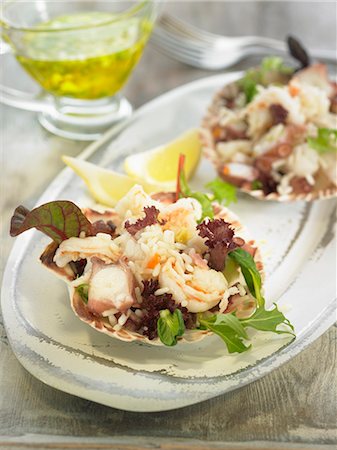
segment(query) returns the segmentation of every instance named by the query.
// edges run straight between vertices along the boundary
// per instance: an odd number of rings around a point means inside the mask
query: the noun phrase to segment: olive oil
[[[89,13],[78,13],[60,17],[37,25],[36,30],[26,32],[24,38],[26,50],[25,54],[16,54],[17,59],[32,77],[37,80],[44,89],[56,96],[91,100],[112,96],[121,89],[141,55],[152,28],[152,24],[144,19],[136,18],[118,18],[111,14],[95,12]]]

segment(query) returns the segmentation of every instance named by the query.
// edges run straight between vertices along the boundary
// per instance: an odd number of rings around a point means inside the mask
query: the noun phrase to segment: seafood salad
[[[40,206],[30,211],[21,206],[16,209],[11,221],[11,235],[16,236],[24,231],[34,227],[43,232],[53,239],[41,256],[42,263],[65,281],[68,287],[73,310],[80,319],[99,331],[125,341],[138,341],[155,344],[174,345],[179,341],[192,342],[214,333],[223,339],[230,353],[249,350],[249,329],[292,334],[292,326],[276,306],[268,311],[264,304],[261,275],[262,267],[258,250],[254,242],[248,238],[244,229],[234,214],[216,202],[212,202],[214,217],[203,217],[202,205],[195,197],[184,197],[175,193],[160,193],[149,197],[140,185],[135,185],[116,205],[114,209],[105,210],[81,209],[70,201],[55,201]]]
[[[337,84],[328,77],[327,67],[323,64],[317,63],[296,71],[284,65],[281,59],[276,57],[263,60],[261,66],[247,71],[242,79],[224,87],[215,97],[203,122],[205,130],[205,153],[214,163],[218,172],[223,179],[250,193],[256,197],[281,200],[304,199],[308,200],[334,195],[337,191],[337,170],[336,166],[337,144]]]

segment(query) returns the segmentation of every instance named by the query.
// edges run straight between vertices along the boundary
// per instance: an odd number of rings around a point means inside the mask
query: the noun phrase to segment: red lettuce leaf
[[[225,260],[229,252],[244,245],[245,241],[241,238],[234,236],[234,232],[229,223],[222,219],[216,219],[211,221],[204,221],[200,224],[197,227],[200,237],[206,238],[205,243],[209,249],[209,266],[218,271],[224,271]]]
[[[79,208],[73,203],[69,201],[52,201],[36,208],[31,211],[21,205],[15,210],[11,220],[10,235],[14,237],[32,228],[36,228],[51,238],[58,244],[71,237],[79,237],[80,233],[84,232],[87,236],[92,234],[92,225]]]
[[[172,314],[177,308],[181,312],[185,327],[188,329],[194,329],[196,326],[196,313],[191,313],[184,307],[176,303],[171,294],[167,293],[159,295],[155,295],[155,291],[160,288],[158,280],[151,279],[143,281],[142,300],[142,309],[146,311],[144,315],[141,319],[140,328],[145,327],[142,332],[151,340],[156,338],[158,335],[158,330],[157,323],[160,316],[160,311],[167,310]]]
[[[125,229],[133,236],[139,231],[146,227],[147,226],[152,225],[158,223],[157,219],[160,211],[154,206],[149,206],[151,207],[144,207],[145,218],[139,219],[134,223],[131,223],[127,220],[124,225]]]

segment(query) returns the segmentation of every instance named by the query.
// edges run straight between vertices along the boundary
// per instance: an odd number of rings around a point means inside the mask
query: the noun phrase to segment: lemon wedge
[[[102,204],[113,207],[117,202],[121,198],[137,183],[142,185],[145,191],[149,193],[159,191],[161,190],[160,186],[147,184],[133,178],[108,169],[102,168],[96,165],[83,160],[67,156],[61,156],[64,163],[74,170],[74,172],[82,178],[86,184],[91,194],[96,201]]]
[[[162,191],[175,190],[178,166],[179,154],[185,154],[185,166],[184,164],[185,174],[187,179],[191,178],[198,165],[201,154],[201,142],[198,129],[190,129],[169,143],[152,150],[132,155],[126,158],[124,164],[124,170],[130,176],[141,180],[145,183],[160,185]]]

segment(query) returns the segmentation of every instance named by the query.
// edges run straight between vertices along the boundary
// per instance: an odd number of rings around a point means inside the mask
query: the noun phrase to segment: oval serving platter
[[[288,203],[265,202],[240,194],[238,203],[230,206],[260,245],[266,273],[265,291],[268,304],[276,301],[294,325],[297,336],[295,340],[266,333],[252,334],[253,349],[243,354],[229,355],[222,341],[216,335],[194,344],[180,344],[171,348],[153,346],[137,343],[125,343],[99,333],[84,324],[72,313],[65,285],[42,267],[37,260],[49,239],[32,230],[17,238],[7,264],[2,287],[2,308],[6,330],[13,350],[22,365],[38,379],[62,391],[119,409],[144,412],[169,410],[193,404],[236,389],[261,377],[289,360],[318,337],[334,323],[336,304],[335,300],[336,242],[334,232],[336,199],[308,203],[302,202]],[[166,142],[185,130],[198,125],[214,92],[223,85],[238,78],[241,73],[232,73],[199,80],[176,89],[152,101],[138,110],[129,120],[111,130],[84,151],[80,157],[100,165],[119,170],[126,155],[146,150]],[[83,206],[94,203],[89,197],[82,181],[68,168],[62,171],[39,200],[38,204],[57,199],[70,199]],[[203,160],[191,184],[199,189],[216,175],[209,162]]]

